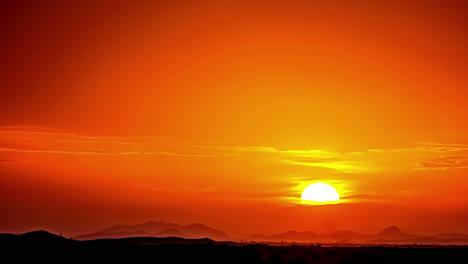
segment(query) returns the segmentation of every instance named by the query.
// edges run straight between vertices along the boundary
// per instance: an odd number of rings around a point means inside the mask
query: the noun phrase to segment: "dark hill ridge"
[[[165,238],[143,237],[78,241],[65,238],[43,231],[38,231],[20,235],[0,234],[0,263],[30,263],[34,262],[55,263],[199,263],[244,263],[248,264],[267,263],[290,264],[294,263],[309,264],[342,263],[407,263],[409,260],[413,263],[468,263],[468,247],[464,246],[393,246],[389,247],[381,246],[323,246],[283,245],[271,246],[263,244],[247,244],[228,242],[216,242],[210,239],[187,239],[172,237]],[[303,233],[289,232],[289,234],[297,235]]]
[[[128,237],[130,238],[108,239],[99,239],[95,240],[85,241],[83,242],[90,242],[94,244],[115,244],[138,245],[191,245],[198,244],[202,245],[207,244],[216,244],[216,241],[208,238],[196,239],[188,239],[177,237],[165,237],[161,238],[155,237]]]
[[[130,237],[114,239],[100,239],[84,241],[78,241],[53,234],[42,230],[34,231],[18,235],[4,233],[0,235],[0,244],[10,243],[35,244],[39,247],[40,246],[55,244],[82,243],[103,244],[101,243],[116,244],[127,244],[150,245],[170,245],[177,244],[184,245],[218,243],[210,238],[190,239],[175,237]]]
[[[34,231],[26,233],[20,235],[18,236],[22,239],[36,240],[47,241],[56,241],[60,242],[68,240],[69,239],[63,238],[65,237],[58,236],[43,230],[37,230],[39,231]]]
[[[229,236],[224,232],[202,224],[198,224],[180,225],[172,223],[169,223],[154,221],[144,223],[135,225],[115,225],[93,233],[74,237],[74,239],[81,240],[87,240],[105,238],[143,237],[161,237],[174,236],[186,238],[209,238],[218,241],[225,241],[229,240]]]
[[[73,239],[80,240],[85,240],[104,239],[116,239],[120,238],[137,237],[157,237],[157,236],[143,231],[129,232],[121,231],[123,232],[100,232],[79,236],[73,237]]]
[[[75,243],[76,241],[69,239],[47,232],[47,231],[40,230],[38,231],[34,231],[18,235],[8,234],[0,234],[0,244],[4,245],[7,244],[27,244],[36,245],[38,244],[44,246],[61,246]]]

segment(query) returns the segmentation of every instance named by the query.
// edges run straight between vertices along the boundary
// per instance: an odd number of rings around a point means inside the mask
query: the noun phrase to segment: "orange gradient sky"
[[[468,232],[468,76],[468,35],[467,6],[464,1],[292,1],[3,1],[0,5],[0,68],[0,231],[15,232],[41,228],[72,235],[89,232],[110,225],[158,220],[182,223],[200,222],[224,230],[233,237],[296,230],[330,231],[348,229],[364,232],[375,232],[386,226],[395,224],[406,230],[423,233]],[[336,187],[342,199],[337,205],[301,205],[301,191],[312,182],[324,182]]]

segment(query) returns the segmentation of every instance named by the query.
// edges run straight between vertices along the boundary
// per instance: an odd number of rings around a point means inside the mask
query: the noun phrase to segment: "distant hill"
[[[261,234],[257,234],[244,239],[244,240],[249,241],[269,241],[280,242],[278,241],[291,242],[293,241],[298,242],[340,242],[357,241],[361,241],[369,237],[350,230],[344,230],[340,231],[331,233],[316,233],[312,231],[289,231],[282,233],[266,236]]]
[[[409,234],[401,231],[397,226],[392,225],[373,235],[364,235],[350,230],[346,230],[329,233],[316,233],[312,231],[289,231],[282,233],[267,236],[267,235],[258,234],[242,239],[246,241],[273,242],[300,242],[305,243],[309,242],[316,243],[384,243],[409,244],[419,243],[426,244],[468,244],[468,235],[455,233],[439,234],[432,236],[425,236],[413,234]]]
[[[413,237],[415,237],[415,235],[408,234],[401,231],[397,226],[393,225],[383,229],[382,231],[377,234],[377,237],[384,239],[407,239]]]
[[[350,230],[344,230],[335,232],[331,233],[316,233],[312,231],[288,231],[284,233],[281,233],[268,236],[260,234],[257,234],[244,239],[248,241],[273,241],[277,242],[280,241],[289,242],[293,241],[298,242],[341,242],[358,241],[362,241],[370,237],[369,236],[360,234]]]
[[[159,222],[154,221],[144,223],[135,225],[117,225],[89,234],[74,237],[74,239],[81,240],[86,240],[106,238],[115,238],[138,237],[169,237],[194,238],[209,238],[218,241],[225,241],[229,240],[229,236],[224,232],[202,224],[198,224],[180,225],[172,223]]]
[[[461,239],[468,240],[468,236],[467,234],[457,233],[441,233],[433,235],[438,238],[449,239]]]

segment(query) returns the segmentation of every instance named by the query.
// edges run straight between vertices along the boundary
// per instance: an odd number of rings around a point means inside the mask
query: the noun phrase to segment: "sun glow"
[[[335,202],[340,200],[339,194],[338,193],[335,188],[334,188],[328,184],[324,183],[314,183],[306,187],[302,193],[301,198],[303,201],[318,202]]]

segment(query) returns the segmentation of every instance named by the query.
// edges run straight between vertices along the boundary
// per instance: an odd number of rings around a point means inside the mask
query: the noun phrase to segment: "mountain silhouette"
[[[218,241],[225,241],[229,240],[229,236],[224,232],[202,224],[198,224],[180,225],[172,223],[169,223],[154,221],[144,223],[135,225],[115,225],[93,233],[74,237],[74,239],[81,240],[87,240],[105,238],[143,237],[165,237],[170,236],[186,238],[209,238]]]
[[[416,236],[414,235],[405,233],[400,230],[397,226],[393,225],[383,229],[382,231],[377,234],[378,237],[382,239],[405,239]]]
[[[360,234],[350,230],[344,230],[331,233],[316,233],[312,231],[288,231],[283,233],[275,234],[268,236],[260,234],[257,234],[244,239],[248,241],[280,241],[289,242],[293,241],[298,242],[334,242],[361,241],[366,238],[368,238],[368,236]]]
[[[398,233],[402,233],[400,229],[395,225],[394,225],[387,227],[383,229],[380,233],[381,234],[389,234]]]
[[[380,235],[398,235],[402,234],[401,230],[396,226],[394,225],[387,227],[382,230],[379,234]]]
[[[439,238],[450,239],[457,239],[468,240],[468,236],[467,234],[457,233],[438,233],[440,234],[435,234],[434,236]]]
[[[468,235],[456,233],[439,234],[432,236],[409,234],[402,231],[397,226],[392,225],[373,235],[368,235],[360,234],[351,230],[346,230],[329,233],[316,233],[312,231],[289,231],[282,233],[270,235],[256,234],[252,236],[242,239],[247,241],[270,242],[282,242],[323,243],[385,243],[408,244],[418,243],[427,244],[468,244]]]

